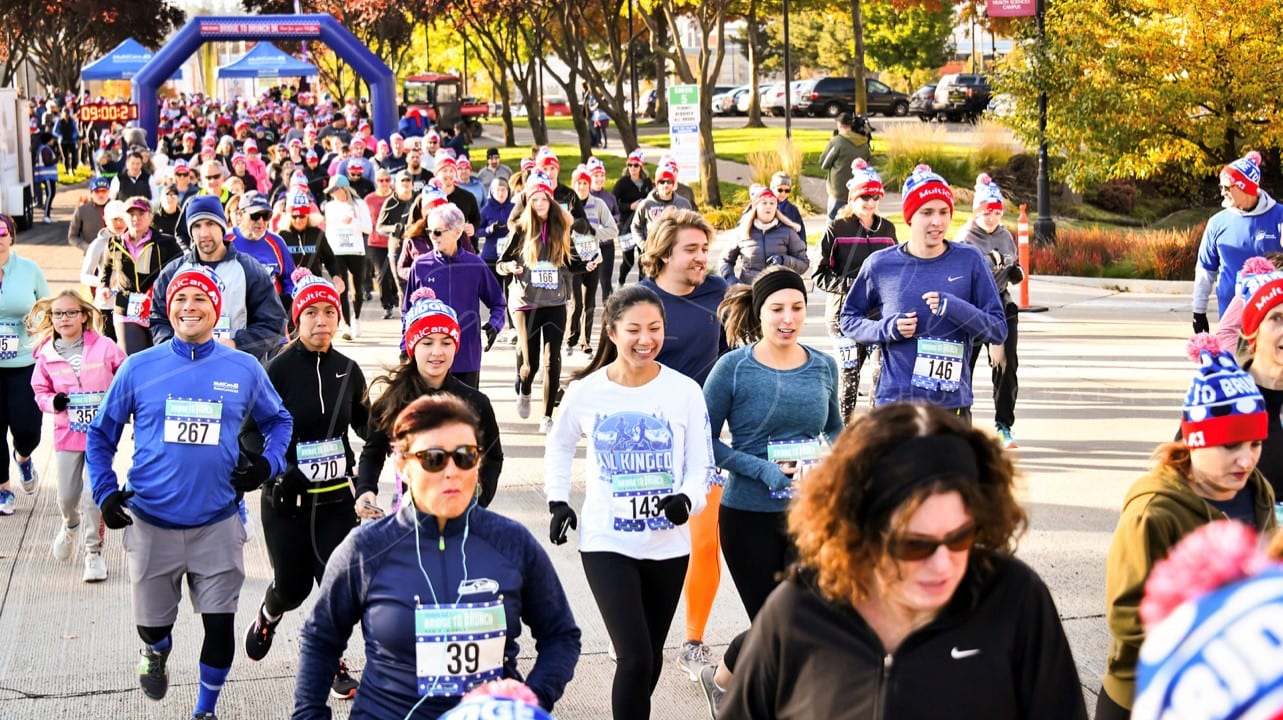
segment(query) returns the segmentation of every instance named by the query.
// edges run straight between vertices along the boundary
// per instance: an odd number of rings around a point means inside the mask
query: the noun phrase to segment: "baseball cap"
[[[271,212],[271,206],[267,198],[262,194],[257,191],[252,190],[244,193],[241,197],[239,207],[241,211],[246,213],[267,212]]]

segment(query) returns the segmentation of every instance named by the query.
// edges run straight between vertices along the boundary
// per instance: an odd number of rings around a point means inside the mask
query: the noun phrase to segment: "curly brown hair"
[[[800,481],[798,496],[788,512],[789,529],[795,540],[799,559],[792,571],[793,578],[803,574],[814,577],[821,592],[831,600],[847,604],[869,598],[878,569],[886,566],[892,542],[903,534],[913,512],[932,494],[958,490],[968,511],[979,528],[975,546],[991,552],[1011,553],[1028,523],[1027,516],[1015,499],[1013,489],[1016,474],[1013,464],[997,440],[946,411],[926,404],[892,403],[857,418],[841,433],[827,458]],[[880,459],[900,444],[912,438],[953,434],[966,441],[976,455],[979,483],[948,475],[919,487],[899,504],[868,516],[865,507],[876,499],[870,495],[872,471]]]

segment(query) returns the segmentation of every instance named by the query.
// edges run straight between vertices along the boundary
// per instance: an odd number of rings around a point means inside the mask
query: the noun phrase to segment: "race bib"
[[[792,483],[787,489],[770,491],[770,496],[774,499],[790,499],[796,496],[797,485],[809,467],[818,464],[824,455],[824,444],[817,438],[786,441],[770,441],[767,446],[767,459],[780,466],[782,470],[792,470]]]
[[[675,527],[664,515],[658,506],[660,500],[671,493],[674,483],[672,474],[667,472],[620,473],[611,477],[613,526],[616,531],[633,532],[671,529]]]
[[[70,428],[73,432],[86,433],[91,423],[95,417],[105,396],[105,392],[79,392],[69,394],[66,411],[69,418]]]
[[[296,451],[297,467],[309,481],[326,481],[343,477],[346,461],[346,452],[341,439],[336,438],[319,441],[297,443]]]
[[[0,326],[0,359],[6,360],[16,358],[20,343],[17,326],[13,324],[3,323]]]
[[[226,315],[220,315],[212,331],[214,339],[230,339],[232,335],[230,323],[230,317]]]
[[[836,337],[834,341],[835,352],[837,357],[839,366],[843,369],[850,370],[858,370],[859,366],[859,360],[858,353],[859,343],[849,338],[843,337]]]
[[[353,226],[339,226],[326,230],[332,252],[337,255],[364,255],[364,248],[361,235]]]
[[[218,401],[187,400],[168,398],[165,404],[164,441],[168,443],[213,446],[218,445],[220,436],[222,402]]]
[[[576,251],[580,258],[586,263],[592,262],[597,259],[600,253],[600,244],[595,235],[590,233],[586,234],[573,233],[572,237]]]
[[[963,359],[964,347],[962,343],[952,341],[926,338],[919,338],[917,342],[917,350],[911,382],[914,387],[941,392],[956,392],[961,386],[963,370]]]
[[[559,285],[560,272],[558,267],[550,262],[545,261],[536,263],[530,270],[531,274],[531,279],[530,284],[534,287],[547,290],[556,290]]]
[[[415,635],[417,687],[420,696],[445,697],[461,696],[473,687],[501,677],[506,639],[506,614],[501,600],[484,603],[460,603],[453,605],[415,605]]]
[[[147,324],[149,319],[151,302],[150,294],[146,293],[129,293],[126,305],[126,312],[123,320],[137,324]]]
[[[617,239],[620,248],[625,251],[636,249],[636,236],[632,233],[625,233],[620,235]]]

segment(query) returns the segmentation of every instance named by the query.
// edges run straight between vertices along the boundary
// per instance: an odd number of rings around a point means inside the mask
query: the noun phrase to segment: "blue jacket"
[[[263,369],[252,356],[212,341],[193,346],[176,338],[128,357],[117,373],[87,434],[86,459],[95,502],[99,504],[120,486],[112,465],[125,424],[133,420],[135,450],[125,485],[136,494],[127,506],[147,523],[168,528],[193,528],[219,522],[236,512],[239,496],[229,480],[239,458],[238,434],[245,419],[252,416],[265,438],[263,453],[274,477],[285,469],[285,451],[291,437],[293,422]],[[167,400],[190,400],[220,403],[217,428],[218,444],[204,445],[166,441]]]
[[[239,252],[253,257],[266,269],[271,276],[278,294],[294,296],[294,283],[292,276],[295,269],[294,261],[284,240],[277,234],[268,232],[258,241],[248,240],[242,235],[240,229],[236,228],[229,235],[232,246]]]
[[[457,374],[480,371],[482,349],[480,325],[483,321],[479,311],[480,304],[484,303],[489,310],[488,324],[497,331],[502,330],[505,320],[506,300],[494,274],[479,256],[460,247],[454,256],[447,256],[435,248],[421,255],[414,261],[405,285],[402,307],[403,316],[409,309],[409,300],[414,291],[421,287],[430,287],[438,298],[457,312],[461,335],[458,349],[452,368]]]
[[[1283,251],[1283,207],[1265,192],[1260,191],[1257,206],[1247,211],[1231,208],[1222,210],[1210,218],[1201,239],[1198,254],[1194,303],[1194,312],[1205,312],[1208,281],[1213,281],[1219,312],[1223,314],[1234,297],[1238,272],[1248,258]]]
[[[974,246],[948,242],[944,253],[934,259],[920,259],[909,254],[906,243],[874,252],[861,267],[847,295],[840,317],[841,334],[862,344],[881,345],[883,369],[875,391],[875,405],[901,401],[927,402],[947,409],[969,408],[973,403],[969,352],[972,344],[1002,344],[1007,336],[1006,314],[987,261]],[[959,375],[950,374],[949,382],[959,386],[949,390],[950,384],[928,387],[913,379],[920,341],[926,338],[962,344]],[[899,336],[895,322],[910,312],[916,312],[917,327],[912,339]],[[932,291],[940,293],[938,312],[934,315],[921,296]],[[877,310],[879,319],[869,319]]]
[[[478,239],[481,243],[481,250],[480,254],[483,260],[492,264],[498,261],[499,257],[498,245],[500,241],[508,236],[510,232],[507,222],[514,206],[511,197],[503,203],[497,203],[493,197],[487,197],[485,203],[480,209],[481,223],[477,230]]]
[[[361,623],[367,661],[350,716],[354,720],[412,717],[406,714],[418,700],[414,614],[416,597],[423,605],[502,601],[507,624],[502,676],[522,680],[536,693],[543,708],[551,710],[572,677],[580,652],[580,633],[559,579],[546,553],[527,529],[515,521],[473,505],[463,516],[450,520],[441,534],[435,517],[420,514],[410,501],[396,514],[353,530],[330,557],[315,606],[302,628],[293,720],[330,719],[327,699],[336,665],[357,622]],[[524,681],[517,663],[522,623],[532,629],[537,657]],[[412,718],[435,718],[458,703],[458,695],[425,699]]]

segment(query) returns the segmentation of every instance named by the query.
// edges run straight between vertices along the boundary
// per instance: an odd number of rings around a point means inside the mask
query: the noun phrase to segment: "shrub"
[[[1163,280],[1191,280],[1193,276],[1197,252],[1203,229],[1202,225],[1184,231],[1165,230],[1132,232],[1099,228],[1061,228],[1055,246],[1031,246],[1031,270],[1032,274],[1098,277],[1127,277]]]
[[[1089,201],[1105,210],[1116,213],[1123,214],[1131,213],[1134,209],[1137,196],[1137,188],[1128,181],[1120,179],[1115,179],[1107,182],[1097,188]]]
[[[926,163],[952,185],[959,188],[972,188],[978,172],[989,172],[1007,165],[1013,149],[1006,131],[990,122],[978,125],[979,141],[973,149],[962,148],[951,141],[943,125],[900,124],[882,133],[886,147],[886,160],[878,168],[888,188],[899,186],[918,164]]]

